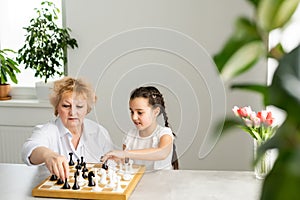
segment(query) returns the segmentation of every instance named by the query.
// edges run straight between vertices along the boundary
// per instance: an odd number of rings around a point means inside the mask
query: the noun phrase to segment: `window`
[[[1,0],[0,23],[1,28],[0,31],[0,48],[2,49],[7,48],[12,49],[16,51],[22,47],[25,39],[26,31],[22,28],[28,25],[31,18],[35,16],[34,8],[39,7],[42,1],[30,0],[23,1],[19,0]],[[13,87],[34,87],[36,82],[41,80],[41,79],[34,77],[34,71],[30,69],[24,69],[24,66],[20,66],[21,72],[17,76],[18,80],[18,84],[13,84],[15,83],[10,82]],[[62,0],[51,0],[56,6],[58,8],[62,11]],[[58,21],[60,27],[62,24],[62,16],[60,12],[60,18]]]

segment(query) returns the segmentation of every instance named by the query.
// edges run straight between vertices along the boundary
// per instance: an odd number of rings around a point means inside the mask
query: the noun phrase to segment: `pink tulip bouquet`
[[[253,111],[252,110],[250,106],[238,108],[236,105],[232,110],[236,116],[240,118],[244,124],[240,126],[245,132],[246,132],[250,134],[253,138],[257,140],[258,143],[263,143],[269,139],[273,136],[277,128],[277,126],[272,126],[274,119],[272,116],[272,112],[265,110],[258,112],[257,113]]]

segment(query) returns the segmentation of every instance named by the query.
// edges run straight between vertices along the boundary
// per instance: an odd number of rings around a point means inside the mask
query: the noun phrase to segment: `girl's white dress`
[[[174,141],[173,133],[172,135],[172,130],[168,127],[163,127],[159,125],[158,125],[155,130],[150,136],[146,137],[140,137],[139,132],[136,128],[134,129],[129,130],[127,134],[124,139],[124,145],[126,145],[126,150],[144,149],[147,148],[157,148],[159,144],[160,138],[164,135],[170,135]],[[173,147],[166,159],[162,160],[155,161],[139,160],[134,160],[134,164],[143,165],[145,165],[147,170],[173,169],[172,168],[171,159],[172,161],[172,159]]]

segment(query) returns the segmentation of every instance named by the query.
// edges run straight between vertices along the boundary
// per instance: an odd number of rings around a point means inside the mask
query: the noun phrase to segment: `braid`
[[[140,87],[136,89],[131,93],[130,100],[133,100],[134,98],[141,97],[147,98],[149,100],[149,104],[153,106],[154,108],[158,107],[160,108],[160,112],[159,115],[162,114],[163,114],[164,121],[165,123],[165,127],[169,127],[168,117],[167,114],[165,110],[165,104],[163,96],[157,88],[152,86],[149,86],[145,87]],[[175,143],[173,141],[173,146],[172,165],[175,170],[179,169],[179,165],[178,158],[177,156]],[[174,132],[173,131],[172,133],[175,138],[176,136]]]

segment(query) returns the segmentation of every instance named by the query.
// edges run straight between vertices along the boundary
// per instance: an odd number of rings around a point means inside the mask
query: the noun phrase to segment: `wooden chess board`
[[[119,176],[118,191],[116,188],[109,186],[111,184],[101,184],[98,178],[98,183],[96,192],[95,190],[95,186],[88,186],[88,179],[82,179],[80,183],[80,189],[74,190],[72,187],[75,181],[75,179],[73,175],[76,170],[74,166],[70,168],[70,176],[68,182],[71,188],[69,189],[62,189],[63,184],[57,184],[57,180],[52,181],[50,180],[51,176],[50,176],[43,181],[32,190],[32,196],[41,197],[69,198],[92,199],[100,199],[107,200],[105,199],[123,200],[127,200],[135,188],[145,171],[145,168],[146,167],[132,164],[130,171],[126,172],[126,180],[124,175],[125,171],[118,169],[121,167],[117,166],[116,171],[117,176]],[[103,175],[99,172],[102,167],[102,164],[95,164],[89,163],[85,166],[87,166],[88,170],[96,171],[99,179]],[[109,183],[109,179],[107,176],[107,182]],[[128,174],[130,178],[128,181]]]

